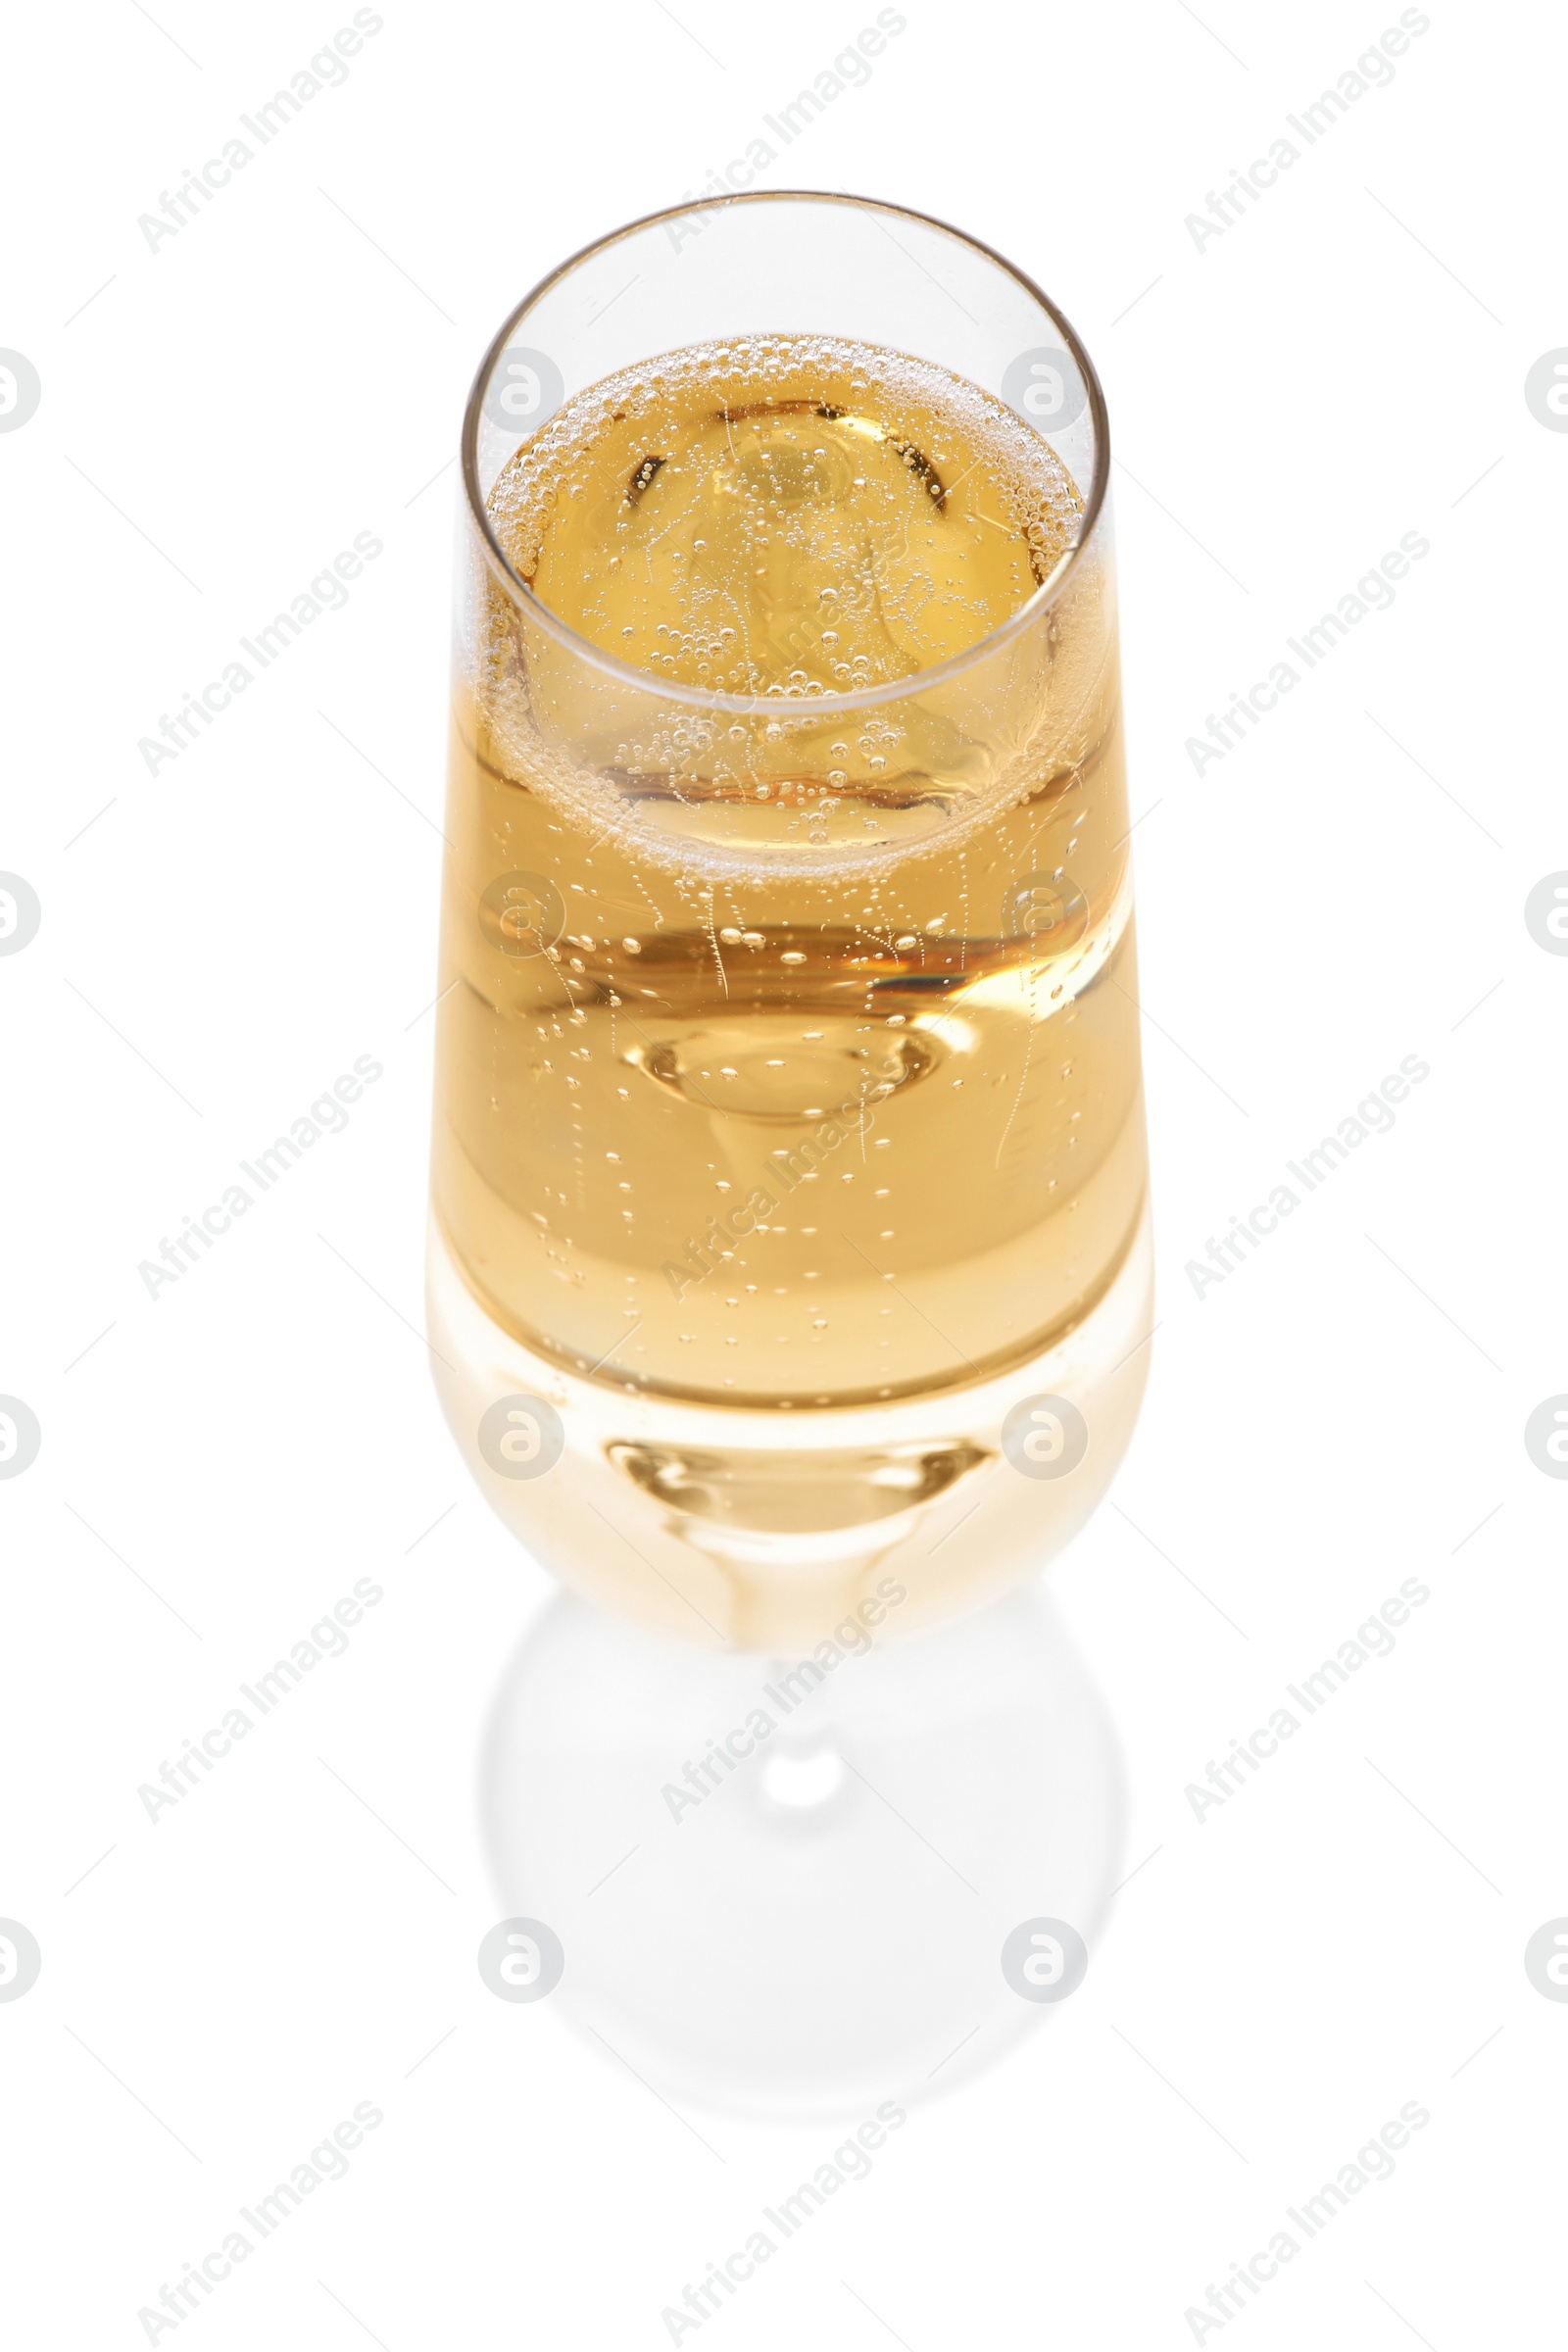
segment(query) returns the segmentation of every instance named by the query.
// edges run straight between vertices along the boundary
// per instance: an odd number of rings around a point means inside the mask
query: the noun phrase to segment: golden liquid
[[[460,672],[453,745],[432,1192],[458,1265],[492,1317],[546,1360],[652,1396],[784,1409],[906,1397],[998,1373],[1058,1340],[1102,1296],[1125,1257],[1142,1206],[1145,1167],[1114,629],[1104,589],[1069,601],[973,679],[921,681],[1009,620],[1075,546],[1082,502],[1057,459],[1034,431],[969,383],[872,346],[796,337],[672,355],[578,396],[512,458],[488,499],[496,535],[517,576],[577,635],[646,677],[646,692],[527,621],[493,582],[478,596],[471,687]],[[728,711],[659,696],[670,685],[736,698]],[[813,710],[820,697],[902,688],[869,707]]]

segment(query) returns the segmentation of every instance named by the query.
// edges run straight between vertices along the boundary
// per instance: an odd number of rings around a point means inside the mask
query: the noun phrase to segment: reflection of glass
[[[850,1648],[815,1682],[797,1659],[707,1653],[603,1617],[564,1595],[528,1637],[497,1698],[482,1783],[485,1821],[501,1910],[551,1923],[568,1956],[553,2004],[671,2099],[780,2116],[872,2111],[881,2098],[942,2094],[1005,2052],[1080,1976],[1040,1921],[1094,1943],[1121,1864],[1123,1808],[1120,1752],[1100,1701],[1045,1595],[1028,1587],[959,1623],[885,1648]],[[1008,1981],[1008,1946],[1025,1949]]]
[[[998,258],[931,220],[844,198],[769,196],[688,209],[622,231],[558,271],[510,319],[483,366],[467,410],[432,1193],[431,1330],[448,1415],[492,1503],[562,1577],[673,1633],[759,1648],[808,1642],[902,1582],[909,1626],[998,1591],[1084,1523],[1124,1450],[1143,1382],[1151,1272],[1102,399],[1085,352],[1045,297]],[[558,1416],[564,1443],[519,1463],[479,1441],[484,1417],[508,1397]]]

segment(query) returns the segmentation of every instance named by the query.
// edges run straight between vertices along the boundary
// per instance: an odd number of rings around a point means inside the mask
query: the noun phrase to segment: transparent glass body
[[[619,232],[557,271],[513,315],[481,366],[465,422],[432,1178],[429,1304],[437,1379],[451,1424],[492,1503],[563,1581],[667,1631],[732,1646],[800,1646],[858,1610],[902,1629],[981,1601],[1060,1546],[1095,1507],[1127,1443],[1145,1377],[1151,1275],[1104,408],[1087,354],[1048,300],[1004,262],[936,221],[853,199],[779,194],[677,211]]]

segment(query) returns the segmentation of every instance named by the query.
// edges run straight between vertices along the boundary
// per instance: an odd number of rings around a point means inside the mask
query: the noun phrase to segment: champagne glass
[[[1145,1380],[1152,1279],[1103,400],[1086,352],[1056,308],[1014,267],[937,220],[848,197],[769,193],[676,209],[609,236],[549,275],[507,320],[481,365],[465,418],[428,1270],[433,1365],[448,1420],[486,1499],[570,1592],[534,1630],[500,1693],[484,1772],[487,1835],[514,1932],[542,1919],[565,1957],[558,2001],[668,2093],[798,2113],[954,2081],[1003,2048],[1078,1978],[1047,1972],[1099,1928],[1120,1852],[1120,1778],[1113,1733],[1057,1621],[1016,1585],[1088,1520],[1125,1450]]]

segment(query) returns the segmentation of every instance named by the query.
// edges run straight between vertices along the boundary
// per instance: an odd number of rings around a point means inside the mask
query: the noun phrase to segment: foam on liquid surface
[[[819,336],[768,336],[699,347],[647,363],[579,393],[508,463],[489,496],[491,519],[512,564],[553,613],[596,646],[656,678],[725,695],[795,698],[887,686],[968,650],[1016,613],[1074,545],[1082,512],[1076,487],[1049,444],[998,401],[936,366],[875,347]]]

